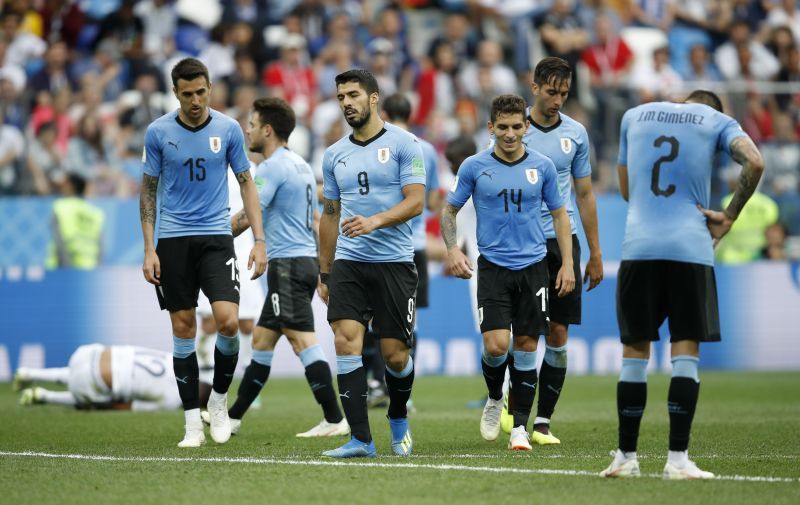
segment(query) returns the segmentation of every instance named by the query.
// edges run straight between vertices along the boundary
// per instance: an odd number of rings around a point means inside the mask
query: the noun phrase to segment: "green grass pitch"
[[[418,411],[410,417],[415,453],[411,458],[392,457],[384,409],[370,409],[370,417],[379,457],[368,461],[336,462],[318,457],[321,451],[343,444],[345,438],[301,440],[293,437],[322,419],[304,380],[271,380],[262,394],[263,406],[245,416],[241,434],[222,446],[210,440],[204,448],[188,450],[175,447],[182,436],[182,413],[81,412],[58,406],[19,407],[9,385],[0,385],[0,504],[58,503],[63,504],[273,504],[340,503],[457,505],[462,503],[623,504],[800,503],[800,373],[733,373],[707,372],[702,375],[700,398],[689,454],[701,466],[722,478],[703,482],[666,482],[658,478],[666,458],[668,419],[666,409],[668,376],[656,375],[649,377],[648,401],[639,446],[643,478],[624,481],[602,479],[594,475],[610,462],[609,452],[616,446],[615,377],[569,377],[554,419],[553,432],[563,440],[561,446],[535,447],[531,453],[509,452],[505,434],[495,444],[482,441],[478,428],[480,411],[467,409],[465,403],[480,397],[486,391],[481,378],[420,377],[415,383],[414,400]]]

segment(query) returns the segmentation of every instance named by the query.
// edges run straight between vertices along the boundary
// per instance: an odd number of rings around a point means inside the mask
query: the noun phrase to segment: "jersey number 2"
[[[666,189],[660,189],[659,184],[660,169],[662,163],[674,161],[677,157],[679,152],[679,142],[675,137],[659,136],[654,142],[654,147],[659,148],[662,144],[667,143],[670,145],[670,152],[666,155],[660,157],[655,163],[652,170],[651,183],[651,191],[657,196],[669,197],[675,192],[676,188],[674,184],[668,185]]]

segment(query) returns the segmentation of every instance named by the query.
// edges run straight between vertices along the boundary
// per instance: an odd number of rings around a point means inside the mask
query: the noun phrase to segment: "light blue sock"
[[[488,365],[493,368],[499,367],[506,362],[508,354],[504,354],[499,356],[493,356],[489,354],[484,350],[482,356],[482,360]]]
[[[317,361],[327,361],[319,343],[300,351],[298,355],[304,367],[307,367],[311,364]]]
[[[671,360],[672,364],[672,377],[683,377],[692,379],[699,384],[699,372],[698,374],[699,357],[687,355],[673,356]]]
[[[567,347],[566,345],[559,347],[552,347],[547,345],[544,357],[544,361],[554,368],[567,368]]]
[[[196,351],[195,344],[195,339],[182,339],[177,337],[173,335],[173,356],[181,359],[186,358]]]
[[[336,355],[337,373],[339,375],[344,375],[354,371],[359,368],[363,366],[362,359],[361,355],[354,356],[348,355]]]
[[[529,352],[514,350],[513,352],[514,362],[513,367],[519,371],[530,371],[536,369],[537,359],[537,351]]]
[[[386,368],[386,372],[393,376],[397,378],[403,378],[408,376],[413,370],[413,359],[409,354],[407,365],[399,372],[394,370],[387,366]]]
[[[646,383],[647,381],[647,370],[648,360],[646,359],[630,358],[623,358],[622,363],[619,382]]]
[[[253,350],[252,355],[252,361],[260,364],[264,366],[270,367],[274,355],[274,351],[260,350]]]
[[[238,354],[239,350],[239,335],[237,331],[237,334],[231,337],[226,336],[218,332],[215,345],[220,352],[225,355],[230,356]]]

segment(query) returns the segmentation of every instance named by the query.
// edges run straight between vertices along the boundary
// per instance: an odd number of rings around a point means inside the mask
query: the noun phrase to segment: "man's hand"
[[[464,279],[470,279],[472,275],[473,267],[468,257],[457,247],[448,248],[447,265],[446,270],[456,277]]]
[[[321,282],[321,280],[318,280],[317,292],[321,300],[327,305],[329,298],[329,292],[327,284]]]
[[[723,237],[728,233],[732,226],[734,221],[724,212],[706,209],[697,204],[697,207],[706,218],[709,231],[713,239],[713,246],[716,247],[721,239]]]
[[[586,266],[583,282],[585,284],[589,281],[589,287],[587,288],[587,292],[593,290],[604,278],[602,258],[600,255],[591,255]]]
[[[367,235],[379,227],[377,221],[374,217],[353,216],[342,221],[342,227],[341,225],[342,234],[350,238],[354,238],[363,235]]]
[[[150,283],[156,285],[160,285],[160,261],[156,252],[153,248],[145,251],[145,255],[143,265],[143,273],[146,280]]]
[[[558,291],[558,297],[560,298],[565,296],[574,290],[575,286],[575,280],[572,263],[568,265],[563,263],[558,272],[555,287]]]
[[[267,264],[266,249],[265,243],[260,240],[256,241],[250,253],[247,267],[249,271],[253,267],[253,273],[250,280],[255,280],[265,272]]]

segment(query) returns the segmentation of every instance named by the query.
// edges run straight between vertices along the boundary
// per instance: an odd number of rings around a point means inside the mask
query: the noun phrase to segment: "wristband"
[[[326,273],[320,272],[319,277],[320,275],[320,282],[323,284],[328,285],[330,274],[331,273]]]
[[[254,242],[261,242],[266,243],[264,238],[256,238],[255,237]]]

